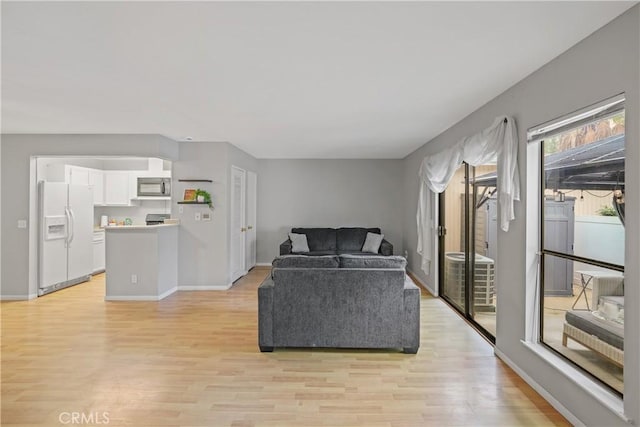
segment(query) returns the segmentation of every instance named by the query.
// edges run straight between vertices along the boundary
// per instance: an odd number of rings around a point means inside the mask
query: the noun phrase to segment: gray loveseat
[[[259,305],[259,345],[261,351],[272,351],[276,347],[384,348],[400,348],[406,353],[416,353],[419,347],[420,331],[420,290],[408,277],[405,272],[406,261],[402,257],[371,255],[343,255],[321,256],[290,255],[278,257],[273,261],[271,275],[265,279],[258,289]]]
[[[306,234],[310,252],[302,253],[305,255],[321,255],[360,254],[368,232],[377,234],[381,234],[380,228],[362,228],[358,227],[348,228],[292,228],[291,233]],[[393,245],[386,240],[383,240],[379,250],[379,254],[384,255],[393,255]],[[280,255],[291,254],[292,245],[291,240],[288,239],[280,245]]]

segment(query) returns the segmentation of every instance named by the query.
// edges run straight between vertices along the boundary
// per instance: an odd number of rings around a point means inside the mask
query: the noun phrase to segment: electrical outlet
[[[132,274],[131,277],[131,283],[133,284],[137,284],[138,282],[138,278],[137,274]]]
[[[196,212],[195,215],[195,221],[200,221],[201,219],[201,214],[200,212]]]
[[[27,221],[25,220],[18,220],[17,226],[21,229],[26,229],[27,227]]]
[[[202,221],[211,221],[211,213],[209,212],[203,212],[201,217],[202,219]]]

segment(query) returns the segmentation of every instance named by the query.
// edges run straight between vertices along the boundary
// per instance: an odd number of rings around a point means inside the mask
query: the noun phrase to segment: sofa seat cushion
[[[296,254],[292,255],[277,256],[272,263],[272,268],[339,268],[340,263],[338,257],[335,255],[311,256],[307,254]]]
[[[381,268],[388,269],[386,268],[395,269],[397,268],[406,269],[406,259],[400,256],[387,256],[367,254],[362,255],[342,254],[339,257],[341,268]]]
[[[332,228],[292,228],[290,232],[298,234],[305,234],[307,238],[307,241],[310,252],[329,251],[333,251],[334,255],[337,248],[336,243],[336,230]]]
[[[381,234],[380,228],[339,228],[337,231],[337,249],[340,251],[362,251],[368,231],[375,234]]]
[[[369,252],[355,251],[337,251],[338,256],[339,255],[346,255],[365,256],[388,256],[381,253],[375,254]]]
[[[307,253],[301,253],[295,255],[308,256],[316,256],[337,255],[335,250],[330,250],[326,251],[311,251]]]

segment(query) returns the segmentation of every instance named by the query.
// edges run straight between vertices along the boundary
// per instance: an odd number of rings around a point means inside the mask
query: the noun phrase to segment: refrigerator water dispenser
[[[45,240],[49,240],[62,239],[66,238],[66,216],[45,216]]]

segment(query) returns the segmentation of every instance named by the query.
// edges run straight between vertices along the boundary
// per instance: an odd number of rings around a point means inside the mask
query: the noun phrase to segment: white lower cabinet
[[[106,255],[105,230],[98,230],[93,232],[93,273],[99,273],[104,271],[106,266],[105,259]]]

